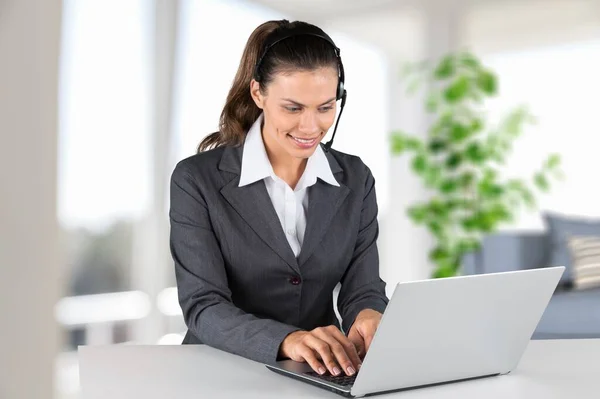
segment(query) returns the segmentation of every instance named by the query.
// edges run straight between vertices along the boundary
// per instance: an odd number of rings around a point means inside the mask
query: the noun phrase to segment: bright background
[[[77,398],[79,391],[76,345],[121,343],[178,344],[185,329],[177,302],[172,262],[168,250],[168,179],[176,161],[193,154],[202,137],[216,130],[219,114],[248,36],[257,25],[268,19],[300,19],[322,26],[342,50],[349,99],[337,135],[335,149],[361,156],[374,173],[379,202],[381,273],[392,290],[396,282],[426,278],[431,268],[426,255],[431,242],[425,231],[414,226],[405,215],[405,206],[426,196],[404,159],[393,158],[388,149],[389,133],[396,128],[422,135],[428,123],[419,98],[407,97],[399,71],[405,62],[435,57],[457,48],[470,48],[500,76],[500,95],[487,105],[491,117],[497,119],[515,105],[527,104],[540,121],[519,140],[505,172],[518,177],[528,177],[548,152],[560,152],[567,178],[541,199],[540,208],[573,215],[600,216],[600,191],[596,187],[596,172],[600,170],[598,109],[600,88],[600,3],[592,0],[507,1],[263,0],[153,0],[0,1],[0,132],[1,136],[0,277],[0,361],[27,363],[29,372],[0,378],[0,398],[15,392],[27,398],[29,379],[37,377],[39,392],[55,390],[57,398]],[[544,229],[539,213],[525,213],[508,229],[537,230]]]

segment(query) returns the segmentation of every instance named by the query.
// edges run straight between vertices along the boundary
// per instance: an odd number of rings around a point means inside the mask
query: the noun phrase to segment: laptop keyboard
[[[306,372],[307,375],[333,383],[337,384],[341,386],[352,386],[358,374],[351,375],[353,376],[348,376],[343,373],[338,376],[333,375],[328,372],[322,375],[319,374],[313,371],[309,372]]]

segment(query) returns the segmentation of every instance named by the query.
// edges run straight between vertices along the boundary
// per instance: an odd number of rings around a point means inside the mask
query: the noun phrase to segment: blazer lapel
[[[221,193],[228,202],[263,241],[287,263],[295,272],[299,273],[298,262],[288,242],[265,186],[262,180],[246,186],[238,187],[240,175],[243,147],[226,147],[223,153],[219,167],[223,171],[237,175],[221,189]]]
[[[299,256],[298,263],[301,267],[310,257],[328,229],[335,215],[343,203],[350,191],[348,187],[340,183],[339,187],[331,185],[319,179],[318,179],[315,185],[308,188],[308,200],[307,223],[303,244]],[[333,174],[339,182],[338,176],[344,172],[331,154],[326,153]]]

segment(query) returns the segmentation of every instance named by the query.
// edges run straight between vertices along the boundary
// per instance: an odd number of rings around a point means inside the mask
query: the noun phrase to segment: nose
[[[298,128],[299,132],[307,136],[312,136],[316,135],[320,133],[320,129],[318,121],[318,117],[315,112],[306,111],[302,113],[299,124]]]

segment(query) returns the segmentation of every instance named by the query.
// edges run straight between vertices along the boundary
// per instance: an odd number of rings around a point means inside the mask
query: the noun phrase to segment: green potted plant
[[[411,205],[406,212],[416,225],[424,225],[434,237],[435,245],[428,255],[436,267],[432,277],[437,278],[454,276],[459,273],[462,259],[467,253],[479,251],[484,236],[497,230],[501,224],[513,221],[523,205],[535,210],[537,193],[549,191],[551,179],[562,178],[559,155],[551,153],[530,179],[506,178],[500,174],[516,138],[521,134],[525,125],[536,121],[525,107],[514,108],[497,126],[491,126],[486,116],[484,100],[497,94],[498,83],[497,76],[468,51],[459,51],[445,56],[434,65],[424,62],[407,65],[404,75],[410,81],[408,92],[413,93],[421,87],[425,87],[425,107],[432,120],[426,135],[418,136],[398,131],[392,133],[391,148],[393,155],[410,154],[412,169],[432,194],[429,200]]]

